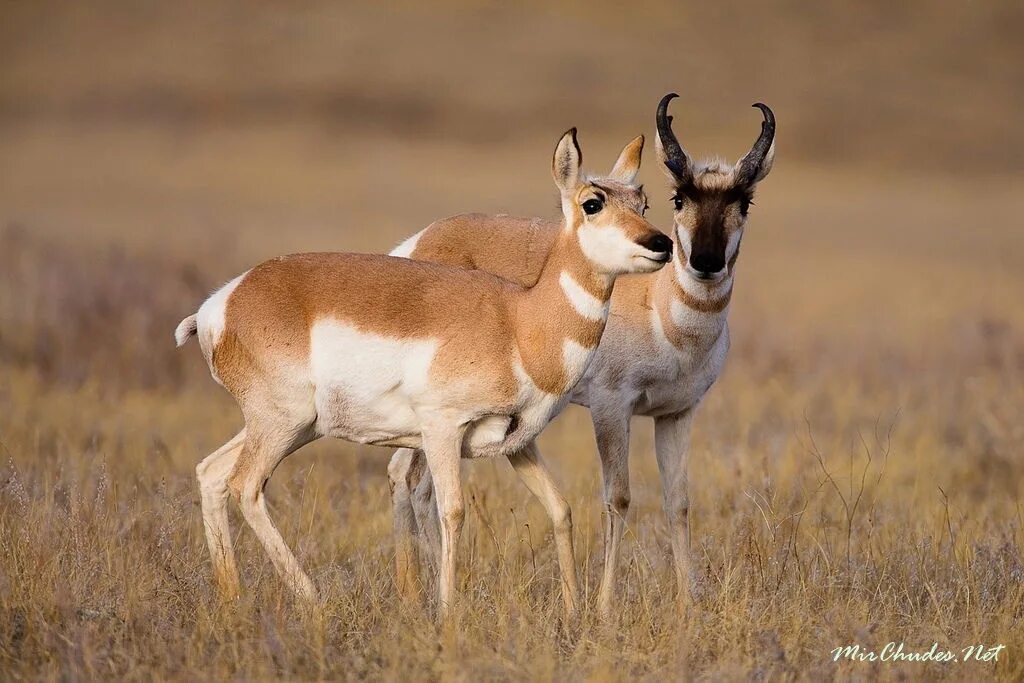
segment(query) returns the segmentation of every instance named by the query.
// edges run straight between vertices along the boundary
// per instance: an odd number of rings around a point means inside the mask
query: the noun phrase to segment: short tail
[[[192,337],[196,335],[197,329],[197,316],[194,314],[185,318],[180,322],[175,331],[175,339],[178,347],[182,346]]]

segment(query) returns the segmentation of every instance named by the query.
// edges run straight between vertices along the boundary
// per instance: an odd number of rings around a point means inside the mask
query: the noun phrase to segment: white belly
[[[317,433],[362,443],[415,447],[420,445],[420,422],[416,411],[428,398],[428,372],[438,343],[432,340],[401,340],[364,332],[337,320],[321,319],[312,326],[310,344],[310,364],[317,418]]]
[[[446,398],[445,387],[430,387],[429,370],[438,346],[435,340],[404,340],[367,333],[338,320],[321,319],[312,326],[310,345],[310,370],[317,416],[316,427],[318,434],[374,445],[416,448],[422,447],[421,417],[426,413],[437,410],[458,411]],[[463,443],[463,457],[496,456],[524,447],[564,406],[568,397],[548,394],[538,389],[517,362],[516,369],[520,384],[518,397],[512,406],[466,406],[463,417],[468,424]],[[490,407],[510,414],[479,414]]]

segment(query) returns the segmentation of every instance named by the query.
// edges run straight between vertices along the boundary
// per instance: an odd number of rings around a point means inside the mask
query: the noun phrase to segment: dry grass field
[[[611,680],[1024,679],[1024,120],[1022,12],[1016,3],[814,4],[677,8],[658,2],[642,15],[606,4],[499,7],[451,1],[438,8],[205,4],[4,5],[0,37],[0,680],[302,679]],[[175,350],[171,331],[214,287],[261,259],[283,252],[323,249],[383,251],[436,217],[471,210],[550,215],[556,210],[548,156],[561,131],[578,124],[587,166],[603,170],[632,135],[652,132],[656,100],[677,89],[676,130],[691,152],[739,156],[757,136],[756,98],[771,103],[779,119],[779,156],[752,209],[731,316],[734,343],[726,372],[710,393],[697,421],[691,462],[692,538],[698,561],[696,604],[678,614],[650,424],[636,420],[619,619],[602,624],[592,612],[601,562],[600,475],[587,413],[572,407],[543,434],[540,445],[571,503],[587,607],[578,622],[562,619],[555,558],[547,519],[505,462],[466,462],[468,511],[461,556],[461,598],[449,629],[434,626],[430,610],[398,600],[393,582],[386,450],[322,440],[287,459],[269,486],[271,513],[322,593],[318,607],[301,608],[285,590],[256,540],[233,511],[245,591],[239,601],[220,603],[213,587],[194,478],[194,464],[236,432],[242,420],[229,396],[210,379],[196,347]],[[1005,645],[997,662],[832,662],[832,649],[851,644],[878,651],[891,640],[911,651]],[[669,226],[669,201],[649,148],[643,172],[656,225]]]

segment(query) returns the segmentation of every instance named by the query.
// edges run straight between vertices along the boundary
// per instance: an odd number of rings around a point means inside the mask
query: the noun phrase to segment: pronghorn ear
[[[645,140],[644,136],[640,135],[635,138],[623,148],[609,176],[609,177],[627,184],[633,184],[638,174],[641,163],[641,158]]]
[[[572,192],[577,186],[581,176],[582,154],[576,138],[577,131],[575,127],[567,131],[560,140],[555,150],[552,162],[552,172],[556,184],[563,193]]]

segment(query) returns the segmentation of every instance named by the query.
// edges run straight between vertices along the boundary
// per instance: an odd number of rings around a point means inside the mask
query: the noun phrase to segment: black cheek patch
[[[728,203],[737,203],[741,216],[746,217],[750,207],[753,202],[753,192],[747,188],[741,187],[733,190],[727,198]]]
[[[745,196],[740,199],[739,204],[739,209],[741,216],[745,218],[747,216],[751,202],[751,198]]]

